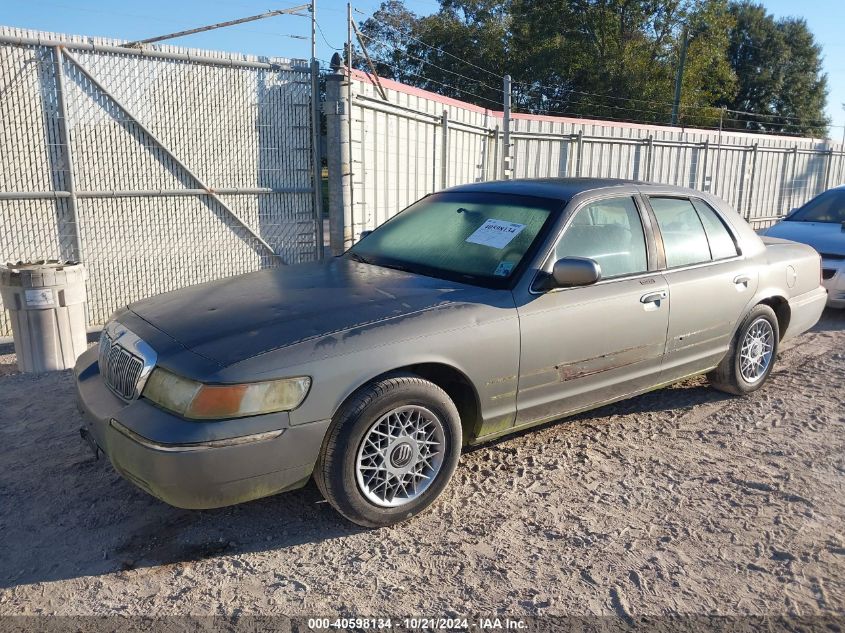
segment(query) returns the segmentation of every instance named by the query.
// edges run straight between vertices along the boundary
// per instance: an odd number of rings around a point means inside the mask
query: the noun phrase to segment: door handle
[[[654,292],[643,295],[640,299],[640,302],[644,304],[653,303],[658,302],[667,298],[668,294],[665,290],[663,291]]]
[[[747,275],[740,275],[735,277],[733,281],[734,285],[743,285],[747,287],[750,281],[751,281],[751,277]]]

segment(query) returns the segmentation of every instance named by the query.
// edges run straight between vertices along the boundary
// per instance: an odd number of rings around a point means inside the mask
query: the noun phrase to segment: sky
[[[1,0],[0,24],[73,34],[94,35],[134,40],[261,13],[270,9],[285,8],[299,4],[296,0],[147,0],[133,3],[102,0]],[[762,4],[776,17],[797,16],[805,19],[823,50],[824,69],[828,76],[829,94],[826,112],[832,121],[831,136],[838,140],[845,130],[845,4],[842,0],[808,0],[798,3],[793,0],[763,0]],[[194,35],[171,41],[175,45],[293,58],[310,58],[310,20],[305,17],[283,15],[251,23]],[[321,29],[317,37],[317,57],[327,63],[336,47],[342,47],[346,39],[346,0],[317,0],[317,22]],[[435,12],[439,6],[438,0],[405,0],[406,6],[421,16]],[[356,22],[364,19],[378,7],[380,0],[354,0]]]

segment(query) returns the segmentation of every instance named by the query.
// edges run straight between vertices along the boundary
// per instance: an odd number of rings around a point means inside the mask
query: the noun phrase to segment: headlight
[[[308,376],[244,384],[208,385],[182,377],[162,368],[156,368],[150,375],[144,388],[142,395],[162,407],[187,418],[200,419],[221,419],[250,416],[267,413],[293,410],[301,404],[309,391],[311,380]]]

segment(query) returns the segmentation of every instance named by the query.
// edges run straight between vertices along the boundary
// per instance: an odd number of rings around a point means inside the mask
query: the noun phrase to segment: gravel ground
[[[82,423],[73,403],[71,372],[33,376],[16,374],[12,354],[0,357],[0,614],[139,614],[436,615],[507,614],[610,615],[626,620],[646,614],[844,615],[845,605],[845,312],[826,312],[817,328],[783,350],[769,384],[748,398],[729,397],[709,389],[700,378],[467,452],[440,504],[410,524],[374,531],[361,530],[339,518],[313,487],[227,509],[200,512],[175,509],[153,499],[119,477],[105,460],[94,461],[76,431]]]

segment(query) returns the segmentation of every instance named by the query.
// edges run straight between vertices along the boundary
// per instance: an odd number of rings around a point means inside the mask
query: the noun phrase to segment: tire
[[[758,304],[749,312],[736,332],[727,354],[715,370],[707,375],[711,385],[718,390],[737,395],[744,395],[757,390],[766,382],[775,364],[780,336],[777,318],[772,308],[764,304]],[[751,339],[755,338],[763,344],[770,337],[768,342],[757,347],[753,342],[751,349],[744,351],[744,345],[747,347]],[[750,356],[758,358],[759,362],[748,361]]]
[[[407,520],[427,509],[446,487],[457,465],[461,449],[462,434],[459,414],[454,403],[440,387],[414,374],[404,373],[390,375],[362,387],[337,412],[326,436],[314,473],[316,484],[327,501],[348,520],[365,527],[383,527]]]

